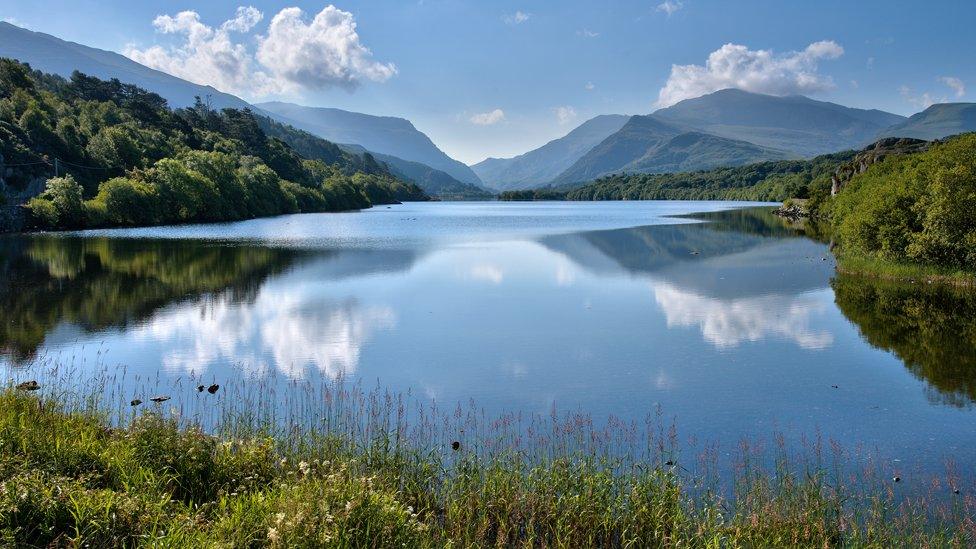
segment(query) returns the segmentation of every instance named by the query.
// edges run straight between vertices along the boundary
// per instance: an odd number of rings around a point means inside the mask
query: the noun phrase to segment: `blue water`
[[[4,370],[15,378],[34,362],[70,361],[77,369],[124,365],[130,374],[173,380],[192,375],[225,383],[239,378],[287,380],[345,377],[434,400],[446,407],[472,400],[489,415],[515,411],[546,414],[554,408],[637,420],[658,409],[675,422],[683,439],[714,442],[730,452],[741,439],[784,433],[791,441],[815,436],[875,452],[897,463],[937,472],[945,461],[976,463],[976,424],[970,391],[976,372],[951,373],[936,382],[913,370],[890,349],[872,346],[836,303],[834,261],[825,244],[790,231],[760,208],[754,218],[712,216],[709,223],[675,215],[745,208],[754,204],[709,202],[510,203],[409,203],[348,214],[297,215],[227,224],[98,231],[56,236],[13,237],[0,242],[11,281],[0,289],[7,325],[30,324],[34,337],[9,329],[0,345]],[[219,251],[220,261],[201,260]]]

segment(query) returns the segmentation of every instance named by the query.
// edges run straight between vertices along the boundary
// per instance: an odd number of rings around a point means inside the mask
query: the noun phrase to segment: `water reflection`
[[[892,352],[900,358],[911,373],[929,384],[929,396],[933,401],[959,406],[971,406],[976,400],[976,293],[969,289],[957,289],[888,282],[840,274],[832,283],[838,307],[857,327],[861,334],[871,345]]]
[[[543,239],[543,243],[593,272],[606,274],[620,272],[648,280],[655,301],[664,313],[669,327],[698,327],[705,341],[717,347],[733,347],[745,342],[756,342],[772,337],[783,337],[806,349],[824,349],[833,343],[833,335],[825,329],[811,327],[811,318],[826,312],[827,306],[820,297],[812,294],[825,288],[833,267],[823,245],[803,238],[766,210],[746,209],[703,216],[713,222],[705,224],[643,227],[555,236]]]
[[[175,301],[199,299],[214,292],[221,292],[225,300],[236,302],[252,301],[266,280],[290,267],[300,256],[298,252],[254,246],[219,246],[203,242],[136,241],[99,238],[86,239],[46,237],[0,239],[0,308],[3,312],[3,321],[0,325],[0,352],[18,362],[29,361],[57,326],[68,325],[89,333],[111,328],[121,330],[145,321],[160,308]]]
[[[793,376],[826,377],[825,361],[883,361],[853,334],[848,318],[869,344],[895,354],[913,375],[929,384],[931,402],[968,405],[976,401],[976,299],[972,293],[898,286],[834,275],[834,265],[824,244],[808,239],[763,208],[698,215],[710,223],[660,225],[470,242],[453,233],[449,244],[405,247],[277,247],[239,241],[31,237],[0,239],[0,358],[19,365],[44,352],[110,340],[113,360],[178,377],[188,372],[263,376],[276,371],[291,379],[362,373],[385,384],[416,388],[450,400],[481,394],[503,409],[560,400],[613,407],[626,396],[635,408],[648,391],[671,392],[676,400],[694,398],[696,390],[717,390],[716,364],[736,363],[744,385],[767,383],[764,367],[789,351]],[[785,378],[766,391],[800,399]],[[727,395],[726,406],[757,396]]]

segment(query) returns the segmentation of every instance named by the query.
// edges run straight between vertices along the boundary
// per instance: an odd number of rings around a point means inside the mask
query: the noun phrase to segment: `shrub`
[[[117,177],[102,183],[99,187],[99,191],[94,200],[104,206],[106,220],[117,225],[131,225],[150,224],[156,221],[157,197],[153,188],[145,183],[122,177]],[[94,206],[100,208],[103,206]]]

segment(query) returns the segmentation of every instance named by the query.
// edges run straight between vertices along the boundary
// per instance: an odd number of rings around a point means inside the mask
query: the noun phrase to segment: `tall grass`
[[[815,440],[798,453],[779,436],[769,450],[744,442],[730,468],[722,467],[713,448],[689,459],[680,449],[675,427],[657,410],[641,425],[614,420],[599,425],[583,413],[487,418],[474,404],[442,410],[422,399],[340,381],[317,384],[292,382],[283,391],[266,382],[244,382],[210,392],[196,389],[213,381],[187,377],[167,386],[157,379],[133,379],[123,370],[105,370],[93,377],[90,368],[63,367],[53,360],[18,374],[0,393],[0,543],[12,546],[336,547],[553,546],[563,547],[746,546],[970,546],[976,542],[976,486],[961,480],[973,471],[951,469],[921,490],[908,490],[878,463],[852,464],[842,448]],[[29,378],[39,380],[40,390],[30,391],[15,386]],[[156,395],[172,399],[153,404]],[[145,402],[131,407],[133,397]]]

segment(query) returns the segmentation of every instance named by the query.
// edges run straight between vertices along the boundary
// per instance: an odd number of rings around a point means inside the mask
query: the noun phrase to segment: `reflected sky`
[[[669,216],[744,207],[741,203],[644,202],[587,204],[410,204],[352,214],[288,216],[224,225],[102,231],[59,237],[19,237],[0,240],[0,299],[6,319],[0,332],[0,349],[8,372],[51,356],[70,357],[77,364],[125,365],[131,371],[174,379],[191,374],[219,381],[274,376],[282,380],[344,378],[420,394],[449,406],[474,399],[489,415],[512,411],[545,413],[553,407],[638,420],[659,406],[690,436],[733,445],[738,439],[782,430],[799,435],[817,432],[849,444],[882,449],[892,456],[936,463],[947,455],[976,457],[976,426],[970,393],[976,374],[962,367],[947,370],[905,350],[925,344],[904,335],[890,340],[869,332],[874,295],[848,288],[835,293],[833,260],[824,244],[800,236],[762,208],[676,218]],[[973,354],[971,347],[955,353],[965,362]],[[932,399],[932,391],[952,398]]]

